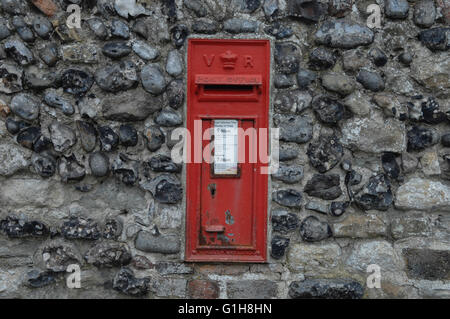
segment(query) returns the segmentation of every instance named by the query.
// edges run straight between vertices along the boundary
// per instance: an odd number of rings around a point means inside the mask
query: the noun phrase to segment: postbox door
[[[254,164],[247,161],[240,163],[227,163],[231,164],[222,168],[217,167],[223,164],[203,160],[201,176],[201,227],[199,239],[199,247],[214,249],[235,249],[239,247],[247,249],[256,249],[252,228],[255,210],[254,205]],[[214,144],[213,157],[217,156],[218,146],[226,151],[231,158],[244,148],[244,141],[237,136],[237,144],[223,142],[217,143],[217,135],[211,144]],[[237,126],[244,129],[253,128],[253,120],[224,120],[231,123],[236,122]],[[217,119],[203,121],[203,127],[205,131],[212,128],[214,132],[214,123],[223,123],[224,121]],[[208,147],[211,143],[204,141],[203,149],[208,151]],[[232,141],[234,134],[230,135]],[[225,171],[229,169],[229,174]]]

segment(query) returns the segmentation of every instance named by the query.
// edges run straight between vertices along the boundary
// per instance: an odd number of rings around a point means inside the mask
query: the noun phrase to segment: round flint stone
[[[40,153],[45,151],[49,151],[53,149],[53,143],[50,139],[45,136],[41,135],[34,141],[33,146],[33,151],[37,153]]]
[[[305,89],[315,80],[317,76],[315,72],[305,69],[299,69],[299,70],[297,74],[297,79],[298,85],[300,89]]]
[[[1,18],[0,19],[0,40],[2,40],[10,36],[10,31],[7,25],[7,21],[5,19]]]
[[[22,82],[22,73],[23,73],[22,69],[18,67],[13,64],[5,63],[0,63],[0,73],[1,77],[0,84],[0,92],[8,94],[14,93],[22,91],[23,87]]]
[[[51,272],[45,271],[41,271],[37,269],[34,269],[26,273],[26,285],[33,288],[41,288],[54,283],[56,279],[54,274]]]
[[[174,77],[178,76],[179,75],[183,72],[183,64],[180,56],[177,50],[173,50],[169,52],[166,65],[166,70],[168,74]]]
[[[136,86],[138,81],[136,65],[130,61],[122,61],[120,63],[98,69],[95,74],[95,80],[98,85],[104,90],[110,92],[115,92],[129,89]]]
[[[155,118],[155,123],[156,123],[162,126],[176,126],[182,124],[183,122],[182,116],[176,111],[172,109],[168,108],[166,108],[159,112]]]
[[[10,105],[11,110],[17,115],[26,120],[32,121],[36,119],[39,115],[40,105],[40,101],[34,96],[30,94],[26,93],[19,93],[12,98]]]
[[[26,14],[29,9],[29,5],[28,7],[27,1],[19,0],[2,0],[1,2],[1,6],[4,12],[6,12],[12,15],[22,15]]]
[[[385,174],[381,174],[374,176],[370,177],[368,183],[364,187],[354,198],[355,202],[361,209],[366,210],[370,210],[374,209],[382,211],[386,211],[393,203],[393,195],[391,189],[391,184],[389,179]]]
[[[340,176],[337,174],[331,174],[327,175],[321,174],[314,174],[312,178],[309,180],[305,186],[304,191],[306,193],[310,196],[317,197],[326,200],[332,200],[337,198],[342,195],[342,191],[340,187]]]
[[[111,35],[115,37],[123,38],[124,39],[128,39],[130,36],[130,31],[128,25],[124,22],[118,19],[114,19],[111,24]]]
[[[288,161],[293,159],[297,158],[299,153],[297,149],[296,148],[287,146],[282,144],[280,147],[279,152],[279,158],[280,162]]]
[[[298,72],[299,68],[299,58],[300,54],[299,50],[295,44],[289,43],[277,43],[275,46],[275,60],[278,69],[280,73],[292,74]]]
[[[166,93],[169,106],[175,109],[178,109],[183,104],[184,100],[184,84],[182,79],[175,79],[177,80],[172,80],[167,86]]]
[[[33,149],[33,145],[37,139],[41,136],[41,131],[40,127],[36,127],[32,126],[24,129],[17,135],[17,142],[24,147],[29,149]]]
[[[195,33],[210,34],[216,34],[219,29],[219,25],[215,21],[207,19],[198,19],[193,22],[192,27],[192,28]]]
[[[367,89],[376,92],[385,90],[385,86],[383,78],[378,73],[362,69],[358,74],[356,79],[359,82]]]
[[[323,240],[332,236],[332,231],[330,226],[325,222],[320,221],[317,217],[313,216],[309,216],[302,221],[300,225],[300,234],[303,240],[309,242],[315,242]]]
[[[233,19],[226,20],[223,25],[224,31],[235,34],[240,33],[253,33],[257,31],[258,25],[257,21],[250,20],[239,18],[231,18]]]
[[[263,6],[264,13],[267,19],[268,18],[269,18],[277,16],[279,12],[279,5],[278,0],[265,0]]]
[[[45,178],[53,176],[56,170],[56,161],[51,155],[42,153],[42,154],[33,153],[31,160],[33,167],[35,170],[40,176]]]
[[[175,47],[178,48],[182,47],[184,43],[187,36],[188,36],[189,32],[188,28],[184,25],[175,25],[170,31],[172,41]]]
[[[180,248],[180,244],[178,236],[174,235],[162,235],[156,236],[148,232],[143,231],[139,231],[136,237],[135,241],[135,245],[136,249],[147,252],[155,253],[170,254],[174,254],[179,252]]]
[[[320,202],[313,201],[309,201],[305,206],[305,209],[315,211],[322,214],[327,214],[328,212],[328,205]]]
[[[327,20],[321,24],[315,35],[315,39],[318,44],[322,44],[330,47],[348,49],[359,47],[358,46],[371,44],[374,40],[374,34],[372,30],[366,26],[339,20]]]
[[[138,137],[136,129],[131,125],[125,124],[120,126],[119,130],[119,134],[120,144],[127,147],[132,146],[136,146],[138,141]]]
[[[130,54],[131,52],[131,47],[125,42],[118,41],[116,42],[109,42],[104,45],[102,49],[102,51],[105,56],[117,59],[124,57]]]
[[[146,39],[148,38],[148,30],[147,25],[144,20],[145,19],[139,19],[133,24],[132,29],[132,31],[143,38]]]
[[[18,40],[12,39],[5,42],[4,45],[5,52],[15,61],[19,64],[22,65],[28,65],[34,63],[35,59],[33,54],[23,42]]]
[[[281,259],[284,255],[287,248],[289,246],[290,240],[289,238],[285,238],[280,236],[275,236],[272,238],[271,245],[271,256],[275,259]]]
[[[293,33],[293,32],[291,28],[282,24],[278,22],[274,22],[269,26],[264,29],[264,32],[273,36],[278,40],[289,38]]]
[[[101,234],[99,230],[97,222],[89,218],[79,217],[75,216],[71,216],[70,218],[65,220],[61,228],[61,232],[64,237],[68,239],[78,239],[95,240],[99,238]]]
[[[110,127],[106,126],[102,126],[98,128],[99,136],[101,144],[101,149],[104,151],[111,151],[116,148],[119,142],[119,137]]]
[[[378,48],[374,48],[369,51],[369,55],[370,57],[373,61],[375,65],[379,67],[383,66],[388,62],[388,58],[384,52],[380,49]]]
[[[137,40],[132,44],[132,48],[135,53],[136,54],[141,58],[145,60],[152,60],[156,59],[159,55],[160,53],[158,49],[148,44],[144,41]]]
[[[414,151],[420,151],[425,149],[439,142],[439,136],[436,130],[423,127],[413,126],[407,133],[408,144],[407,145],[407,152]]]
[[[141,80],[143,86],[146,91],[155,95],[158,95],[164,92],[166,85],[166,81],[158,65],[154,64],[150,64],[143,67],[140,74]]]
[[[167,180],[162,180],[161,182],[156,185],[155,193],[154,195],[155,199],[162,203],[173,204],[177,203],[177,202],[181,201],[182,197],[182,194],[183,190],[180,184],[175,184]]]
[[[324,279],[307,279],[303,281],[295,281],[290,284],[289,289],[289,296],[294,299],[361,299],[364,294],[364,287],[359,282],[348,279]]]
[[[387,17],[395,19],[400,19],[407,18],[408,16],[409,9],[409,5],[407,0],[386,0],[385,3],[385,13]]]
[[[276,112],[281,113],[302,113],[306,109],[310,107],[312,99],[312,95],[307,91],[293,90],[291,91],[280,91],[277,93],[273,102],[274,106]]]
[[[58,47],[56,43],[49,43],[43,47],[39,52],[39,56],[42,60],[43,62],[49,66],[54,66],[58,60],[59,58],[59,54]]]
[[[90,28],[99,39],[105,40],[108,36],[108,31],[105,25],[101,19],[97,18],[93,18],[88,20],[88,24]]]
[[[303,177],[303,168],[302,166],[292,165],[293,166],[280,165],[280,166],[277,172],[272,175],[272,178],[278,180],[282,181],[288,184],[293,184],[299,182]]]
[[[21,130],[29,126],[29,124],[23,121],[13,119],[11,116],[7,118],[5,124],[8,131],[10,133],[14,135],[16,134]]]
[[[400,62],[406,66],[408,66],[412,63],[413,59],[413,57],[411,53],[409,52],[404,52],[400,54],[398,58],[399,58]]]
[[[24,72],[24,83],[26,87],[30,89],[41,90],[52,87],[57,86],[58,79],[56,74],[52,72],[47,73],[41,72],[43,71],[29,69]]]
[[[61,78],[62,86],[65,92],[76,95],[80,95],[84,94],[89,91],[94,81],[93,77],[88,73],[84,71],[75,69],[66,69],[63,73]]]
[[[382,166],[384,171],[390,178],[397,179],[399,176],[400,172],[400,168],[396,160],[396,157],[394,153],[386,152],[381,157]]]
[[[73,154],[69,157],[63,156],[61,157],[58,163],[58,171],[62,181],[65,182],[74,181],[78,181],[82,180],[85,176],[85,171],[84,166],[81,166]]]
[[[160,154],[155,156],[150,159],[149,164],[150,168],[154,171],[157,172],[167,172],[176,173],[181,171],[181,165],[177,164],[172,161],[170,157],[163,155]]]
[[[277,209],[272,211],[271,218],[273,230],[275,231],[284,233],[289,232],[294,230],[298,227],[299,221],[297,215],[293,213],[289,213],[287,210],[281,209]]]
[[[450,133],[444,133],[446,134],[442,135],[441,140],[441,144],[446,147],[450,147]]]
[[[64,98],[58,94],[56,90],[52,89],[50,89],[46,91],[44,95],[44,99],[45,103],[52,107],[59,109],[66,115],[70,115],[74,114],[74,108],[70,101]]]
[[[93,176],[100,177],[106,176],[108,174],[109,170],[109,159],[107,155],[101,152],[95,152],[89,155],[89,165]]]
[[[144,130],[143,134],[147,142],[147,148],[151,151],[153,152],[159,149],[165,141],[165,136],[159,126],[154,125],[147,128]]]
[[[313,131],[313,127],[310,118],[306,117],[307,116],[291,115],[277,114],[274,118],[274,122],[276,126],[280,128],[280,140],[286,142],[305,143],[312,139]]]
[[[316,70],[321,70],[333,67],[336,63],[337,57],[334,52],[326,48],[320,47],[318,47],[313,50],[310,55],[309,61],[311,68],[315,69]]]
[[[322,76],[322,86],[326,88],[327,90],[338,93],[343,96],[349,95],[355,90],[356,84],[352,77],[347,76],[342,74],[334,73],[329,73]]]
[[[120,16],[126,19],[133,18],[145,13],[145,8],[139,3],[143,3],[141,1],[118,0],[114,1],[104,1],[103,8],[109,13],[113,14],[117,13]]]
[[[97,139],[96,135],[97,133],[95,128],[94,125],[88,122],[84,121],[77,121],[76,124],[79,134],[81,142],[81,144],[83,148],[86,152],[90,152],[93,151],[96,145],[96,141]]]
[[[77,140],[75,132],[73,131],[71,127],[65,124],[60,123],[55,120],[49,125],[49,129],[52,141],[54,145],[55,151],[60,152],[65,152],[75,144]]]
[[[182,199],[183,189],[179,180],[172,174],[164,173],[157,176],[148,182],[144,182],[141,186],[146,190],[150,191],[155,199],[159,202],[169,204],[174,204],[178,202]]]
[[[41,16],[37,16],[33,21],[33,28],[36,33],[42,38],[44,39],[48,39],[50,35],[50,34],[53,30],[53,26],[50,21],[46,18]]]
[[[318,140],[313,142],[308,146],[307,153],[310,163],[313,167],[317,169],[320,173],[324,173],[337,165],[341,159],[343,155],[344,151],[342,145],[339,141],[338,137],[334,135],[329,136],[321,135]]]
[[[419,33],[419,39],[422,43],[424,45],[433,51],[442,50],[448,50],[450,47],[450,28],[443,28],[437,27],[439,28],[434,28],[427,30],[425,30]]]
[[[199,17],[203,17],[206,16],[207,12],[206,8],[205,7],[202,3],[202,1],[196,0],[185,0],[184,2],[184,6],[193,12]]]
[[[333,202],[330,204],[329,213],[332,216],[338,217],[344,214],[347,208],[350,204],[350,202]]]
[[[299,192],[293,189],[288,189],[286,190],[280,190],[273,192],[272,197],[273,201],[274,201],[280,205],[288,207],[296,208],[300,208],[301,206],[302,198],[302,194]]]
[[[16,30],[21,39],[27,42],[32,42],[36,39],[35,38],[33,31],[29,28],[21,16],[14,16],[12,20],[12,24]]]
[[[328,124],[336,124],[343,119],[344,115],[344,106],[338,101],[329,97],[325,96],[319,96],[315,97],[312,103],[313,107],[315,113],[322,122]]]
[[[423,27],[425,28],[430,27],[434,24],[436,17],[437,10],[435,5],[434,0],[420,0],[419,2],[415,4],[414,11],[414,21],[418,26]]]
[[[274,84],[276,88],[288,88],[294,85],[294,81],[293,77],[285,74],[275,74],[274,79]]]

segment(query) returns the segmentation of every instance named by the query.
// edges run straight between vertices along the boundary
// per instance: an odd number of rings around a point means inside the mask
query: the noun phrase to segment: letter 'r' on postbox
[[[269,115],[270,57],[270,44],[269,40],[199,39],[188,39],[187,110],[187,125],[191,138],[187,146],[188,160],[186,166],[186,242],[185,260],[195,262],[265,262],[267,253],[267,215],[268,175],[262,173],[269,163],[260,155],[262,149],[267,150],[268,138],[261,143],[259,131],[263,128],[267,133]]]

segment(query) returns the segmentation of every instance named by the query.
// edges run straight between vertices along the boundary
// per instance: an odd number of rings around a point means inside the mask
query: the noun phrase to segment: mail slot
[[[200,74],[195,76],[196,93],[199,101],[214,101],[218,102],[231,101],[257,101],[260,93],[261,95],[262,77],[259,75],[213,75]]]
[[[191,136],[188,147],[190,156],[186,168],[186,243],[185,260],[196,262],[266,262],[268,176],[262,168],[268,165],[259,155],[262,148],[267,149],[267,139],[257,140],[259,129],[268,129],[270,70],[270,44],[268,40],[189,39],[188,45],[187,106],[187,128]],[[197,157],[193,153],[202,154]]]

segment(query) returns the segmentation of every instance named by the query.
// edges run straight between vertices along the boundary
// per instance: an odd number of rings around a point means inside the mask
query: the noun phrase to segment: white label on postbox
[[[237,161],[238,155],[238,120],[214,120],[214,174],[221,175],[236,175],[238,172],[238,165]]]

